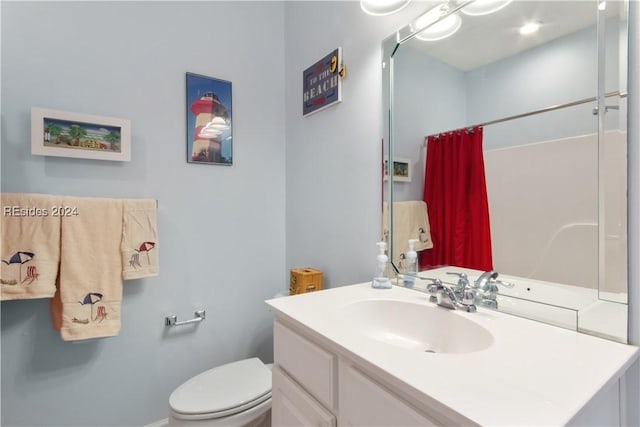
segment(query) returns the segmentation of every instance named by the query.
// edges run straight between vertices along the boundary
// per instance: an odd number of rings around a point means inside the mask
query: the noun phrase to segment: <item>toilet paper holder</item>
[[[177,320],[177,316],[173,315],[165,317],[165,326],[169,327],[180,326],[202,322],[205,318],[205,310],[199,310],[194,312],[195,318],[187,320],[178,322]]]

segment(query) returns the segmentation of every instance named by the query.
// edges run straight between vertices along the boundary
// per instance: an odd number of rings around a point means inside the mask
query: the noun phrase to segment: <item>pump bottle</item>
[[[418,272],[417,253],[414,248],[415,243],[419,241],[416,239],[409,239],[408,242],[409,249],[406,253],[404,263],[405,265],[403,277],[403,285],[410,288],[414,286],[416,278]]]
[[[376,258],[377,264],[377,272],[376,277],[373,278],[372,283],[372,288],[383,289],[390,289],[392,286],[391,282],[388,277],[385,276],[385,272],[387,267],[388,257],[385,253],[386,247],[386,243],[382,241],[375,244],[378,246],[378,254]]]

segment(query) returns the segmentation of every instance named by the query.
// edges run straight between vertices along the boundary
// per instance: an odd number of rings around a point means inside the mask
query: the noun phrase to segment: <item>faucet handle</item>
[[[431,295],[430,296],[429,298],[430,302],[437,302],[437,295],[440,290],[444,287],[440,279],[434,278],[430,278],[422,277],[422,279],[432,281],[432,283],[428,284],[426,289],[427,293]]]
[[[463,290],[462,294],[461,303],[465,306],[470,306],[474,304],[476,293],[474,289],[470,288],[467,288]]]
[[[467,274],[463,273],[453,272],[446,272],[447,275],[453,275],[458,276],[458,281],[457,285],[461,288],[463,289],[469,285],[470,284],[468,278]]]
[[[466,273],[450,272],[446,272],[447,275],[455,275],[461,277],[459,278],[467,279],[468,275],[467,277]]]
[[[428,292],[433,294],[443,287],[441,280],[437,278],[433,278],[421,277],[421,279],[425,280],[429,280],[433,282],[428,285],[427,286],[427,290]]]
[[[512,288],[516,285],[514,283],[496,279],[494,282],[499,285],[503,286],[507,288]]]

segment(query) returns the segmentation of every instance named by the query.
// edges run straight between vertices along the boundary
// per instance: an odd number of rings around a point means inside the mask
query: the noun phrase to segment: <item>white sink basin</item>
[[[394,300],[380,300],[376,299],[355,302],[342,307],[341,314],[344,325],[354,328],[369,338],[397,347],[414,351],[430,353],[466,353],[478,351],[488,348],[493,343],[493,335],[486,329],[463,316],[474,316],[474,312],[461,314],[441,307]]]

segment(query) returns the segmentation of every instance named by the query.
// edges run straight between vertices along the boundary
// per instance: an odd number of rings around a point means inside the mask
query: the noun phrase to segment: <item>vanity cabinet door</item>
[[[320,346],[276,320],[274,324],[274,362],[283,368],[285,372],[301,385],[320,402],[327,408],[334,410],[336,400],[334,378],[336,376],[337,364],[336,356]]]
[[[336,419],[334,415],[326,409],[310,395],[304,390],[277,365],[274,365],[272,372],[272,424],[274,427],[287,426],[303,426],[336,427]]]
[[[360,426],[433,426],[440,425],[436,421],[428,418],[414,409],[394,394],[358,370],[348,364],[340,361],[339,382],[340,389],[339,398],[339,425]]]

